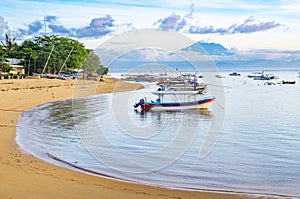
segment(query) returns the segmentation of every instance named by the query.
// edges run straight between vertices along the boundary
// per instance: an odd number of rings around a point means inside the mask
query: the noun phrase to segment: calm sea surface
[[[221,74],[226,77],[222,79],[225,93],[225,116],[221,133],[211,152],[203,158],[199,158],[199,151],[205,140],[214,115],[213,106],[207,111],[161,112],[151,112],[143,113],[133,110],[132,105],[144,96],[155,99],[149,92],[156,88],[151,84],[145,84],[146,88],[142,90],[123,94],[106,94],[73,100],[59,101],[42,105],[25,112],[21,115],[17,129],[17,142],[23,150],[51,163],[69,168],[77,169],[65,163],[115,178],[147,184],[179,189],[224,190],[253,193],[267,195],[284,195],[296,197],[300,197],[300,81],[295,71],[278,71],[279,80],[297,80],[296,85],[265,85],[260,81],[255,81],[245,76],[251,72],[243,72],[241,77],[230,77],[226,71]],[[171,147],[170,143],[175,144],[174,153],[160,151],[165,148]],[[125,96],[130,96],[123,104],[116,101]],[[51,158],[46,154],[50,154],[66,162],[60,162]]]

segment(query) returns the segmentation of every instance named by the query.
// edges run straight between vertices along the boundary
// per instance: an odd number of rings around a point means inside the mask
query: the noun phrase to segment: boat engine
[[[137,108],[141,105],[145,103],[144,99],[143,98],[141,99],[140,100],[138,103],[135,103],[134,108]]]

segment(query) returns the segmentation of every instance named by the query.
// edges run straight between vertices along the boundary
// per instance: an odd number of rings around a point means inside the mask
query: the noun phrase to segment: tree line
[[[20,46],[18,43],[6,33],[4,41],[1,41],[0,48],[0,71],[4,72],[8,72],[12,69],[8,63],[8,58],[19,59],[21,60],[20,65],[24,66],[27,75],[46,73],[56,74],[63,71],[83,68],[85,73],[88,75],[99,74],[97,75],[107,74],[108,68],[102,65],[98,56],[92,51],[94,50],[86,49],[83,44],[76,40],[55,35],[47,36],[38,36],[31,40],[24,40]]]

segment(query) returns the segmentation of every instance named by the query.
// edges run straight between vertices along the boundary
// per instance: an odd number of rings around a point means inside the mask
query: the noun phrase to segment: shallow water
[[[299,78],[296,78],[297,72],[287,72],[279,71],[275,73],[282,79],[289,80],[297,80],[296,85],[265,85],[260,81],[256,81],[245,77],[249,72],[242,73],[242,77],[231,77],[225,72],[223,82],[226,99],[223,129],[217,142],[210,153],[203,158],[199,158],[199,150],[207,138],[207,134],[215,115],[213,107],[206,111],[162,112],[150,112],[144,113],[132,110],[132,105],[143,96],[154,97],[147,93],[154,88],[151,84],[146,84],[146,89],[139,91],[124,93],[98,95],[80,99],[55,102],[42,105],[23,113],[20,118],[17,128],[17,142],[23,150],[51,163],[72,168],[64,163],[52,159],[46,154],[50,154],[74,165],[119,179],[172,188],[191,189],[224,190],[263,194],[276,194],[300,197],[300,108],[299,104],[300,98]]]

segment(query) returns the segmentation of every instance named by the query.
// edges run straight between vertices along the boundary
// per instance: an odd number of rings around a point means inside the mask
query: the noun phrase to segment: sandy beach
[[[71,98],[73,98],[74,80],[40,79],[16,79],[12,80],[0,80],[0,185],[0,199],[21,199],[26,198],[30,199],[39,198],[67,198],[65,199],[74,198],[131,198],[192,198],[204,199],[222,198],[226,199],[233,198],[251,198],[243,194],[233,193],[204,192],[173,190],[137,184],[129,183],[93,176],[78,172],[55,166],[42,161],[30,155],[22,153],[15,141],[16,131],[16,127],[19,115],[24,111],[47,102]],[[117,91],[122,91],[142,88],[140,85],[125,83],[119,83],[119,81],[112,79],[105,79],[102,81],[86,81],[84,85],[91,86],[96,93],[114,92],[117,84]]]

